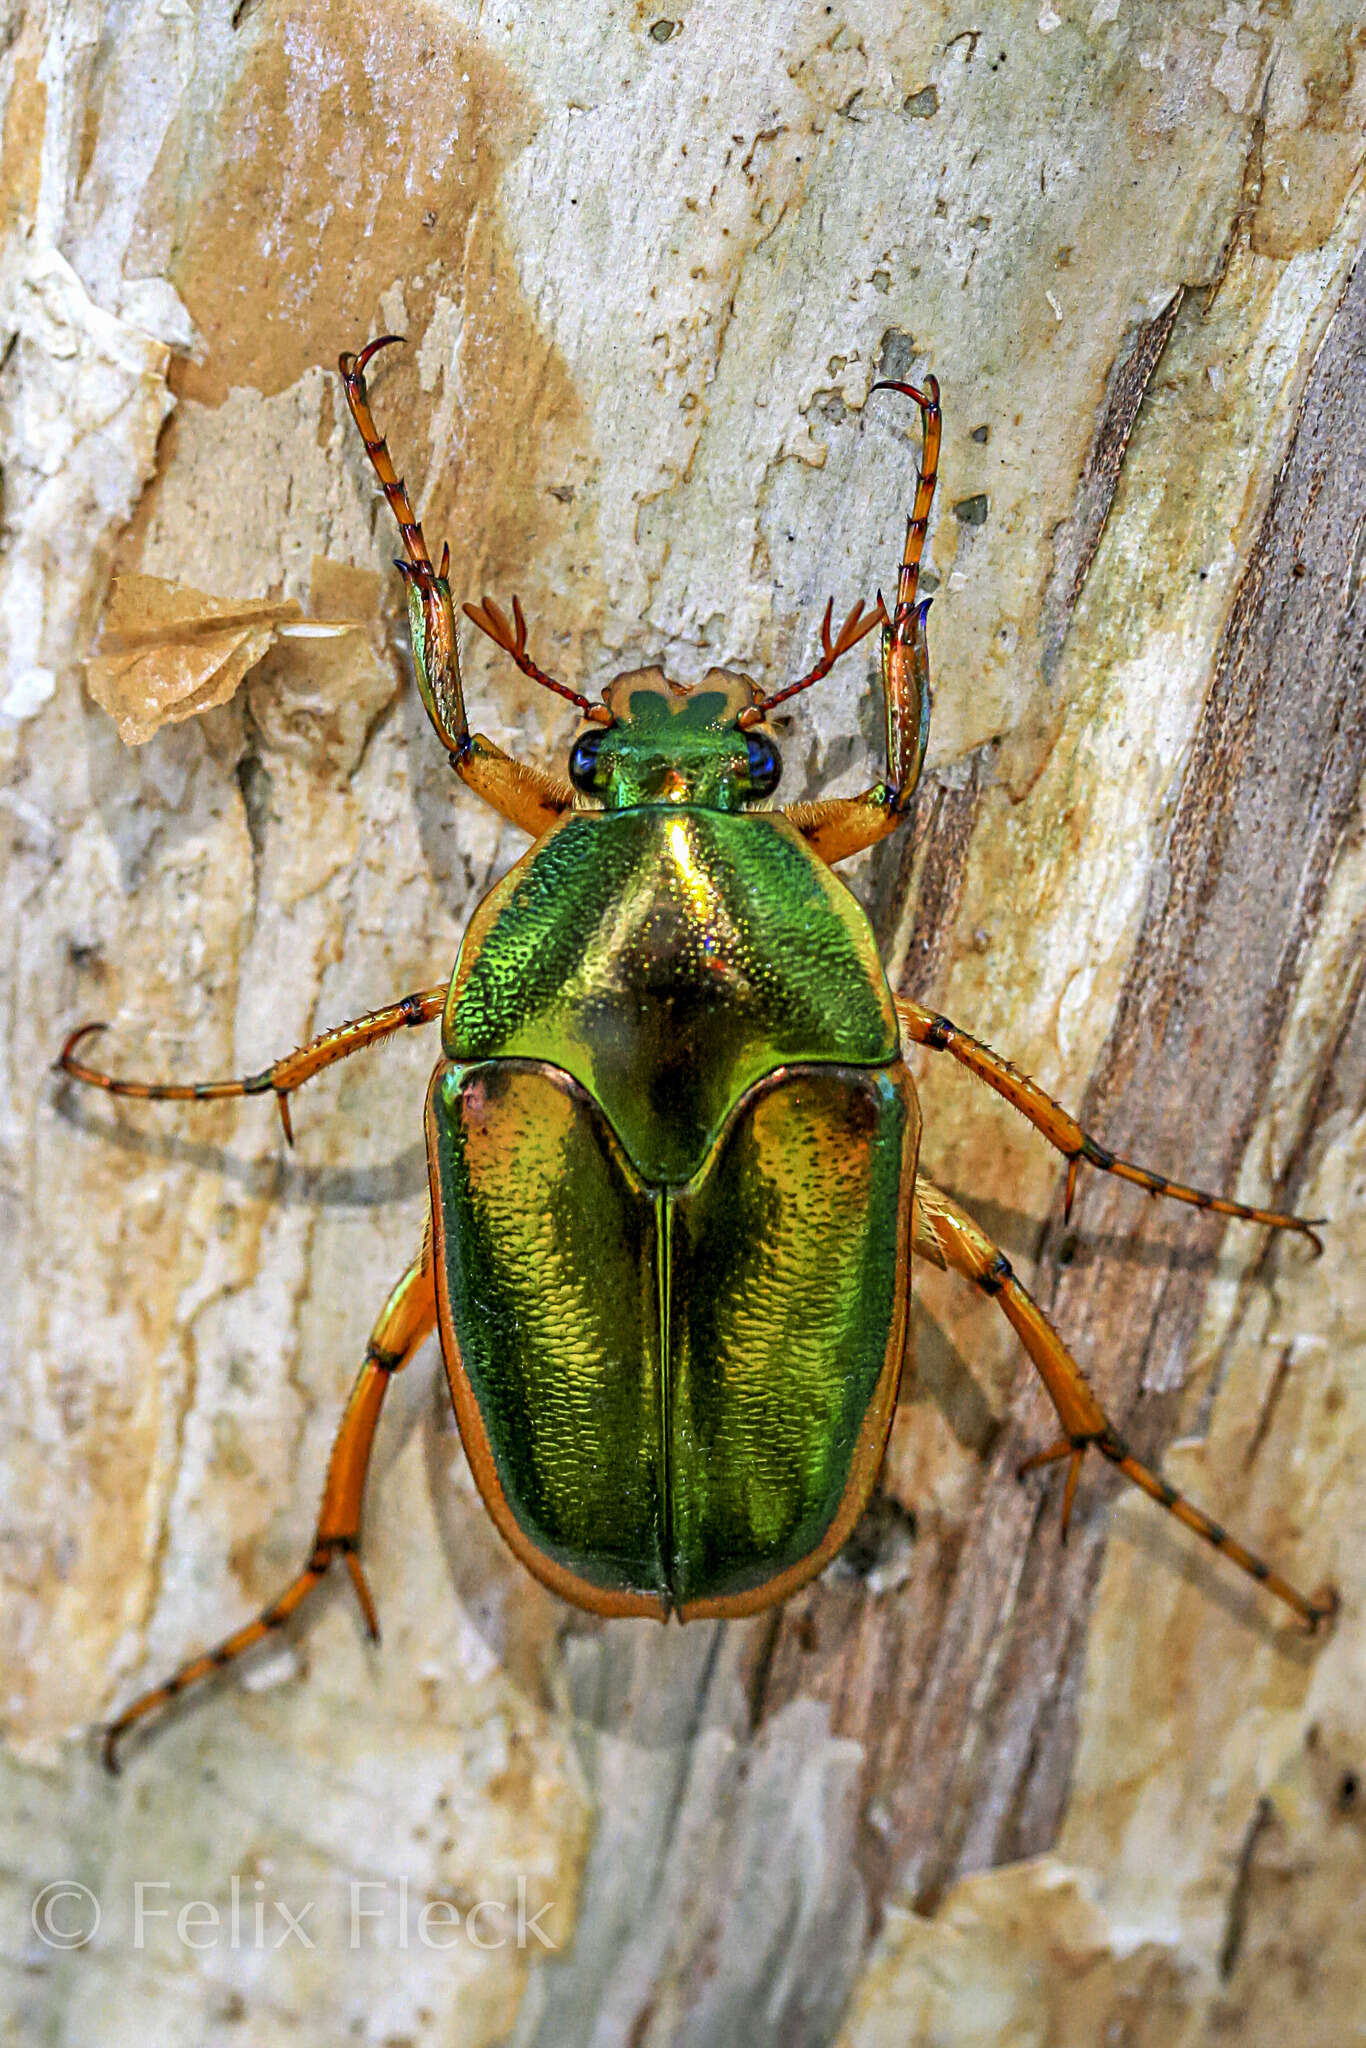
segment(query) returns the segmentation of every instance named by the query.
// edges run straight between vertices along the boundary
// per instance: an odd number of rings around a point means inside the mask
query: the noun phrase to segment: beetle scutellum
[[[747,677],[715,668],[690,690],[650,668],[618,676],[595,704],[545,675],[528,655],[521,608],[464,607],[528,675],[575,703],[586,723],[569,752],[569,782],[511,758],[467,727],[446,553],[437,569],[367,404],[364,372],[389,335],[340,364],[349,407],[400,528],[417,684],[456,775],[535,842],[473,914],[451,980],[331,1031],[257,1075],[212,1083],[159,1084],[118,1079],[77,1061],[78,1029],[58,1061],[64,1074],[121,1095],[188,1101],[273,1092],[289,1138],[289,1093],[326,1066],[403,1028],[442,1018],[442,1052],[426,1097],[431,1216],[421,1250],[379,1314],[335,1444],[312,1551],[300,1575],[259,1617],[134,1701],[104,1732],[107,1762],[130,1726],[280,1626],[342,1557],[373,1635],[378,1625],[358,1553],[366,1468],[388,1382],[437,1326],[463,1443],[490,1515],[523,1563],[564,1599],[610,1615],[740,1616],[780,1601],[822,1568],[848,1536],[873,1489],[897,1395],[914,1256],[960,1272],[1000,1303],[1057,1408],[1061,1436],[1021,1469],[1065,1459],[1064,1529],[1085,1450],[1091,1446],[1315,1627],[1334,1611],[1331,1590],[1307,1598],[1131,1455],[1057,1335],[983,1230],[917,1171],[920,1110],[902,1050],[912,1043],[947,1052],[1021,1111],[1068,1158],[1067,1207],[1083,1160],[1156,1193],[1314,1238],[1309,1221],[1204,1194],[1115,1158],[1039,1088],[963,1030],[889,989],[866,918],[831,866],[891,833],[906,817],[924,756],[930,709],[924,602],[916,590],[941,441],[938,385],[891,384],[921,408],[925,452],[892,610],[855,607],[806,676],[769,696]],[[887,776],[858,797],[772,808],[781,763],[765,718],[880,626]]]

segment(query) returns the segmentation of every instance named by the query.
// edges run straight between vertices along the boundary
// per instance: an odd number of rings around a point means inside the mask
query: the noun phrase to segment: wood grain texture
[[[1300,962],[1366,769],[1366,606],[1361,601],[1361,451],[1366,442],[1366,263],[1358,263],[1305,388],[1286,461],[1240,580],[1170,833],[1168,886],[1144,920],[1110,1042],[1084,1101],[1085,1121],[1118,1151],[1212,1186],[1232,1186],[1266,1091]],[[983,1470],[976,1506],[960,1545],[919,1545],[909,1579],[893,1603],[825,1589],[784,1617],[768,1668],[767,1711],[800,1692],[830,1701],[834,1727],[865,1744],[867,1802],[890,1819],[865,1846],[865,1870],[899,1882],[928,1911],[956,1876],[1047,1849],[1067,1798],[1089,1611],[1107,1537],[1099,1500],[1115,1482],[1092,1470],[1069,1546],[1059,1545],[1054,1499],[1013,1477],[1020,1458],[1049,1434],[1048,1411],[1022,1368],[1009,1427]],[[1218,1220],[1159,1205],[1090,1175],[1068,1228],[1055,1221],[1042,1242],[1040,1293],[1119,1425],[1146,1457],[1156,1461],[1175,1430],[1194,1336],[1224,1230]],[[1335,1082],[1326,1067],[1294,1141],[1292,1171],[1268,1196],[1292,1208]],[[1219,1566],[1197,1558],[1191,1568],[1217,1586]]]

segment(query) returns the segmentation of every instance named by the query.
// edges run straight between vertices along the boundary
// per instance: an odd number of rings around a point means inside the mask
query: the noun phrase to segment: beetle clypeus
[[[831,866],[892,833],[907,817],[929,734],[927,603],[916,592],[941,443],[938,385],[885,384],[920,407],[925,449],[892,611],[855,607],[835,634],[827,606],[821,658],[798,682],[767,696],[746,676],[714,668],[692,689],[647,668],[616,677],[596,705],[535,665],[516,598],[511,621],[489,598],[464,610],[530,676],[575,704],[585,723],[569,754],[569,783],[508,756],[467,726],[447,565],[436,567],[368,405],[364,371],[389,335],[339,362],[349,407],[400,529],[417,685],[456,775],[535,843],[474,912],[450,981],[336,1028],[256,1075],[206,1083],[151,1083],[111,1077],[75,1058],[93,1024],[72,1033],[58,1061],[65,1075],[124,1096],[194,1101],[273,1092],[290,1141],[289,1094],[323,1068],[402,1029],[442,1018],[442,1051],[426,1099],[431,1214],[421,1250],[380,1311],[336,1439],[312,1550],[299,1576],[253,1621],[134,1701],[105,1729],[105,1761],[135,1723],[252,1646],[295,1612],[340,1556],[374,1637],[378,1622],[358,1555],[365,1474],[387,1385],[437,1326],[461,1436],[488,1511],[520,1560],[564,1599],[610,1615],[738,1616],[778,1603],[822,1568],[848,1537],[874,1486],[897,1396],[914,1255],[963,1274],[1001,1305],[1054,1401],[1061,1435],[1020,1469],[1065,1460],[1064,1534],[1084,1453],[1090,1447],[1314,1626],[1334,1611],[1331,1590],[1307,1598],[1130,1453],[1064,1345],[997,1247],[953,1200],[917,1173],[920,1108],[902,1053],[912,1043],[946,1052],[1019,1109],[1068,1160],[1067,1208],[1083,1161],[1156,1193],[1315,1239],[1310,1221],[1204,1194],[1114,1157],[1036,1085],[963,1030],[889,989],[865,917]],[[781,764],[765,718],[880,626],[887,777],[855,797],[771,808]]]

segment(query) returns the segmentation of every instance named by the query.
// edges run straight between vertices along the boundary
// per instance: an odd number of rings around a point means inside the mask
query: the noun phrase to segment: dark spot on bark
[[[880,344],[877,368],[878,379],[899,382],[907,382],[916,354],[916,342],[912,335],[893,327],[885,331]]]

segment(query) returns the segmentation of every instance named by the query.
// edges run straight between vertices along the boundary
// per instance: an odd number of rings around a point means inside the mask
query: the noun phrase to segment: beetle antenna
[[[369,405],[364,372],[378,351],[405,338],[387,334],[372,340],[357,356],[345,351],[337,359],[348,406],[375,472],[398,525],[409,563],[431,566],[425,539],[402,479],[397,475],[384,437],[379,433]]]
[[[880,624],[887,624],[885,611],[881,602],[865,615],[862,599],[857,602],[834,637],[831,633],[834,597],[828,601],[821,629],[823,655],[814,667],[798,680],[780,691],[768,696],[741,714],[739,722],[742,729],[754,725],[777,706],[821,680],[829,673],[837,660]]]
[[[606,708],[593,705],[590,700],[547,674],[526,652],[527,628],[519,599],[514,595],[512,600],[513,620],[509,620],[498,604],[485,593],[478,607],[467,603],[462,607],[470,620],[512,658],[521,671],[533,680],[575,705],[584,716],[597,722],[607,722]]]

